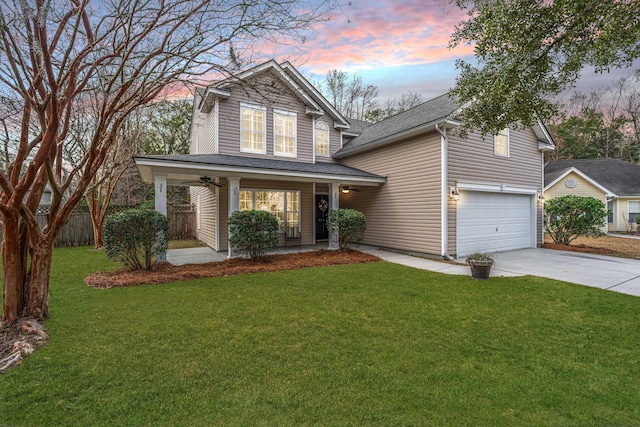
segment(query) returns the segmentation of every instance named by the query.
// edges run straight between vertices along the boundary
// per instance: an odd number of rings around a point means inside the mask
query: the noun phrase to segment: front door
[[[328,240],[329,236],[327,225],[327,220],[329,209],[329,204],[328,195],[324,195],[316,194],[315,199],[315,235],[316,241]]]

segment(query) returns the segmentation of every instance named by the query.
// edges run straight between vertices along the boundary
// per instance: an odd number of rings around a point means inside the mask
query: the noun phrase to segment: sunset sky
[[[459,47],[454,50],[447,49],[449,38],[456,24],[465,17],[464,13],[453,5],[447,5],[447,0],[353,0],[350,5],[336,11],[334,20],[316,26],[316,31],[302,47],[304,53],[293,61],[306,76],[310,76],[315,80],[323,80],[328,70],[337,69],[361,74],[365,82],[377,85],[380,91],[380,101],[410,90],[420,93],[424,100],[440,95],[453,86],[456,74],[455,59],[460,58],[473,62],[473,52],[471,47]],[[577,88],[584,91],[598,89],[607,86],[617,78],[631,74],[632,69],[614,71],[608,75],[598,75],[586,70]],[[282,47],[274,49],[273,56],[278,57],[285,53]],[[636,61],[636,68],[640,68],[640,61]]]

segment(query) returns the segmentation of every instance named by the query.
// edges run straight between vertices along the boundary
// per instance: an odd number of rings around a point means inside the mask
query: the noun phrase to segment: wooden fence
[[[70,218],[66,225],[62,229],[56,241],[55,247],[84,246],[89,246],[94,245],[94,239],[91,218],[89,212],[75,212]],[[195,238],[196,223],[195,211],[190,205],[182,206],[175,208],[168,211],[170,230],[170,239],[191,239]],[[46,213],[38,213],[36,217],[41,228],[46,222]],[[0,226],[0,242],[2,238],[2,229]]]

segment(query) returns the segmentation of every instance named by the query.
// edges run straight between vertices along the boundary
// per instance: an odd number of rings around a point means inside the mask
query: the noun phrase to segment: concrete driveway
[[[599,288],[636,296],[640,296],[640,261],[622,258],[536,248],[537,249],[526,249],[490,254],[495,259],[495,264],[491,271],[491,277],[504,276],[508,277],[530,275],[544,277]],[[464,259],[456,260],[462,264],[447,263],[408,255],[395,253],[365,246],[361,250],[375,255],[387,261],[417,268],[449,274],[464,275],[470,275],[469,267],[464,264]]]
[[[492,254],[495,263],[491,276],[533,275],[555,279],[632,295],[640,296],[640,261],[636,260],[606,256],[536,248],[538,249],[525,249]]]

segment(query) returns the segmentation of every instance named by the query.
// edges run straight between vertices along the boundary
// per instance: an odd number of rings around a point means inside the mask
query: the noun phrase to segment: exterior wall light
[[[347,187],[343,187],[345,186],[341,187],[341,193],[346,194],[348,194],[350,191],[351,190]]]
[[[455,187],[450,187],[449,194],[449,198],[454,201],[458,201],[459,199],[459,192],[457,188]]]

